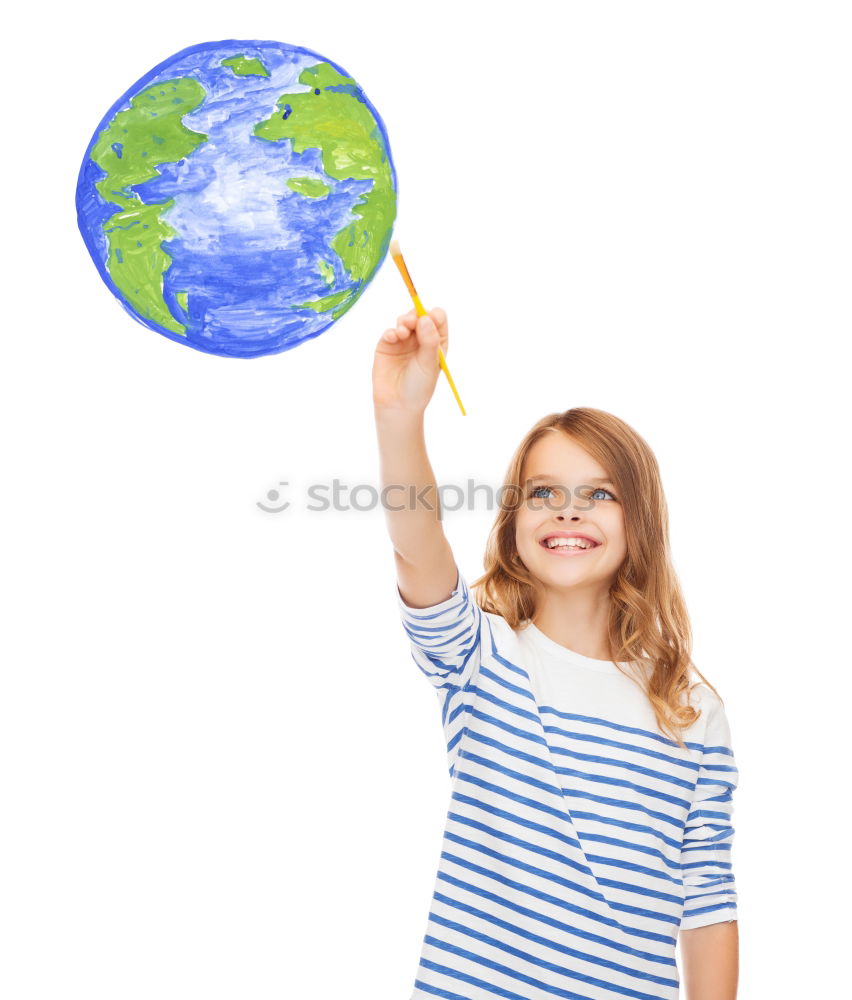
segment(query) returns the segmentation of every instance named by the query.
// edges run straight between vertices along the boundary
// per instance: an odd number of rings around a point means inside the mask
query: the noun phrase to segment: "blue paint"
[[[321,150],[315,148],[296,154],[289,139],[272,142],[252,135],[254,125],[268,116],[283,93],[309,91],[297,78],[304,68],[324,61],[346,77],[345,69],[311,50],[276,43],[233,40],[192,46],[162,62],[134,84],[105,114],[88,145],[79,174],[77,190],[78,222],[87,247],[103,279],[131,316],[164,336],[207,353],[246,358],[284,351],[324,332],[333,322],[330,314],[293,306],[350,291],[355,300],[369,281],[354,282],[331,246],[331,237],[349,227],[350,246],[365,233],[356,212],[361,196],[372,190],[373,180],[338,180],[325,174]],[[89,157],[98,136],[119,111],[130,107],[130,97],[154,84],[188,76],[197,78],[208,94],[201,107],[183,117],[185,127],[208,136],[208,141],[179,162],[157,164],[157,176],[119,193],[125,198],[135,193],[145,205],[175,201],[160,217],[176,234],[160,245],[172,261],[163,276],[163,301],[174,317],[187,327],[183,336],[138,315],[115,288],[105,265],[109,250],[103,226],[119,209],[92,191],[105,174]],[[232,229],[215,198],[241,212],[251,205],[256,184],[266,226]],[[270,78],[237,77],[219,60],[234,53],[258,59],[270,70]],[[322,199],[304,196],[287,187],[287,179],[303,176],[319,178],[331,189]],[[367,105],[376,122],[374,136],[390,154],[383,123],[359,87],[349,84],[328,88],[347,94]],[[246,192],[224,188],[221,158],[227,152],[244,173]],[[329,287],[319,263],[331,265],[334,281]],[[390,242],[390,232],[381,235],[382,258]],[[177,293],[187,293],[187,310],[177,302]],[[287,103],[280,112],[285,121],[293,111]],[[116,156],[121,157],[125,146],[113,143]],[[390,163],[394,186],[398,190],[395,171]],[[159,138],[150,135],[152,151]]]
[[[341,84],[327,87],[326,90],[330,92],[346,93],[363,103],[367,103],[365,97],[361,88],[354,84]]]

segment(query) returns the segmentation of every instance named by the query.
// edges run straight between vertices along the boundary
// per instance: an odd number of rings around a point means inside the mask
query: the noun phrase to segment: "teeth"
[[[545,544],[548,548],[563,547],[577,547],[585,549],[593,547],[592,543],[580,538],[574,538],[554,537],[546,540]]]

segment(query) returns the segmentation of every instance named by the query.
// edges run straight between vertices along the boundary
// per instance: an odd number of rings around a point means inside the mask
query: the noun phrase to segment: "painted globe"
[[[270,41],[221,41],[188,47],[153,68],[110,107],[91,139],[80,170],[76,194],[78,222],[84,241],[105,283],[135,320],[166,337],[209,354],[245,358],[280,353],[324,332],[361,296],[387,253],[396,214],[397,180],[384,123],[362,90],[343,68],[313,51]]]

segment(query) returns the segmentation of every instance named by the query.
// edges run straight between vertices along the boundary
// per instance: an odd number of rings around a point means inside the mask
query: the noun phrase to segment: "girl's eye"
[[[531,497],[536,495],[539,491],[548,490],[552,492],[552,488],[548,486],[536,486],[531,489],[528,495]]]
[[[603,488],[597,488],[589,492],[589,498],[594,500],[594,494],[599,493],[604,493],[614,500],[615,496],[610,491]]]
[[[540,494],[543,491],[548,491],[552,494],[560,493],[560,487],[555,487],[547,485],[540,485],[531,488],[528,494],[528,497],[534,497],[541,498]]]

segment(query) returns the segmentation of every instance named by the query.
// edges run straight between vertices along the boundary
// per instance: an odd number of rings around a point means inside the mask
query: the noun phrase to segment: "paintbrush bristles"
[[[391,254],[416,305],[418,297],[412,280],[409,273],[401,252],[398,241],[392,240],[390,246]]]

